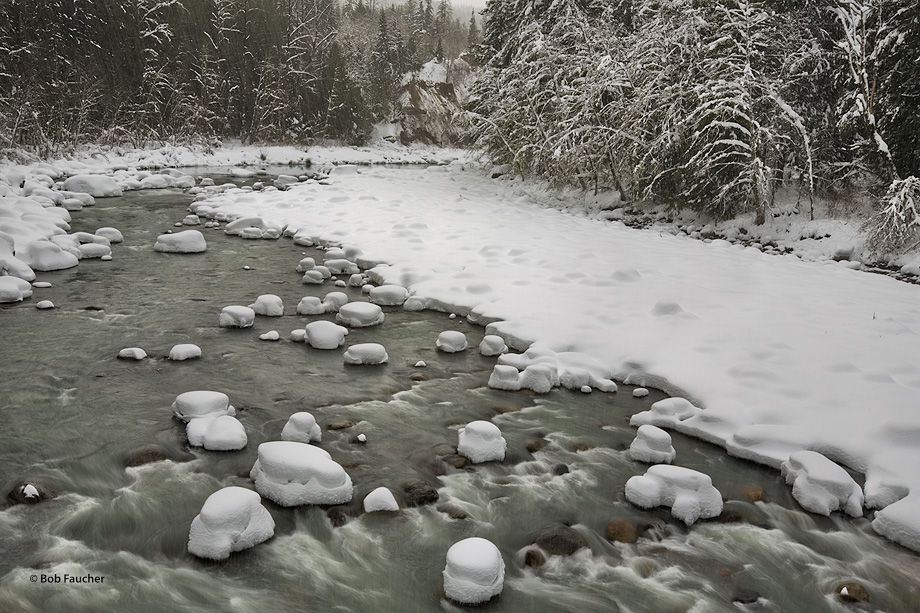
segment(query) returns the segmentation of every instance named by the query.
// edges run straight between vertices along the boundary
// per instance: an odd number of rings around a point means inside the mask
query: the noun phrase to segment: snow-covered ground
[[[334,174],[327,181],[298,183],[283,191],[214,193],[198,203],[228,219],[250,215],[341,247],[368,270],[375,283],[403,285],[411,292],[406,308],[424,306],[457,313],[484,324],[517,352],[529,348],[529,357],[507,358],[505,364],[552,363],[559,372],[594,363],[595,377],[654,387],[685,398],[704,410],[662,413],[648,420],[725,446],[731,453],[779,468],[795,451],[813,450],[866,475],[865,504],[884,509],[876,514],[875,528],[893,540],[920,551],[920,298],[920,287],[850,269],[850,262],[804,261],[793,255],[777,256],[719,240],[709,242],[654,231],[629,229],[619,222],[559,210],[553,197],[511,181],[489,179],[472,166],[456,162],[422,171],[375,168]],[[383,154],[347,149],[304,154],[315,160],[356,162],[358,154],[381,160]],[[117,161],[97,160],[95,168],[104,169],[127,163],[127,153]],[[243,153],[227,153],[223,164],[247,161]],[[446,153],[439,159],[462,158],[459,153]],[[201,164],[190,152],[186,164]],[[69,172],[88,172],[88,168],[67,167]]]

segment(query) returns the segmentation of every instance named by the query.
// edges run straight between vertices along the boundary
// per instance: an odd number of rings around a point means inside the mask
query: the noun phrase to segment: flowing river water
[[[175,190],[128,192],[74,214],[73,231],[115,226],[126,236],[110,262],[86,260],[69,270],[39,275],[54,287],[36,290],[32,300],[0,310],[0,453],[3,495],[24,478],[52,488],[58,497],[36,505],[14,505],[0,511],[0,611],[429,611],[462,609],[443,598],[441,573],[448,546],[471,535],[491,539],[507,564],[504,592],[478,609],[485,611],[714,612],[920,611],[920,557],[873,534],[868,519],[824,518],[800,510],[778,472],[729,456],[720,448],[673,433],[677,464],[705,472],[724,496],[727,521],[700,521],[688,529],[665,510],[642,511],[625,500],[624,482],[647,468],[624,453],[635,434],[628,418],[665,396],[659,392],[635,399],[626,385],[617,393],[584,394],[558,389],[546,395],[491,390],[485,385],[495,359],[478,355],[482,329],[442,313],[408,313],[390,306],[383,325],[351,331],[345,343],[378,342],[387,348],[390,363],[380,366],[345,366],[341,350],[321,351],[285,339],[312,318],[293,314],[300,297],[341,290],[362,301],[361,289],[302,285],[294,267],[305,254],[321,260],[322,252],[296,246],[289,240],[247,241],[204,228],[208,252],[194,255],[161,254],[151,249],[156,237],[182,218],[192,197]],[[277,439],[289,415],[306,409],[324,426],[321,446],[348,470],[356,486],[353,502],[335,509],[312,506],[284,508],[263,499],[277,525],[273,539],[219,563],[200,560],[186,553],[189,525],[210,493],[229,485],[253,487],[247,476],[260,443]],[[248,433],[248,446],[240,452],[210,452],[185,445],[183,424],[173,419],[170,405],[178,393],[205,388],[227,393]],[[454,454],[458,428],[475,419],[493,420],[509,442],[505,461],[465,467]],[[402,486],[414,479],[438,489],[439,501],[389,514],[360,514],[360,501],[381,484],[403,497]],[[251,330],[221,330],[216,323],[222,306],[252,303],[259,294],[278,294],[287,308],[282,318],[259,317]],[[568,525],[588,544],[571,555],[548,555],[541,566],[526,565],[527,552],[543,528]],[[471,349],[458,355],[435,351],[437,334],[450,328],[466,332]],[[604,535],[612,517],[636,523],[640,536],[636,543],[609,542]],[[835,593],[840,583],[856,580],[868,589],[869,603],[847,604]],[[200,360],[172,362],[162,357],[177,343],[196,343],[204,352]],[[126,457],[152,446],[173,459],[125,468]],[[152,358],[140,363],[116,360],[120,348],[142,346]],[[67,585],[53,580],[64,575],[103,577],[102,583]],[[274,329],[281,333],[281,342],[259,341],[258,334]],[[57,308],[46,312],[33,308],[38,299],[51,299]],[[328,430],[345,419],[355,426]]]

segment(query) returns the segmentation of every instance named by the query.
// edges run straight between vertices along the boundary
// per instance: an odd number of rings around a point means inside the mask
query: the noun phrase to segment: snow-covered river
[[[184,216],[190,197],[173,190],[130,192],[74,214],[74,231],[114,225],[126,235],[110,263],[88,259],[75,268],[39,276],[54,286],[40,291],[58,307],[49,312],[25,304],[3,310],[0,453],[7,481],[34,480],[57,492],[56,499],[37,505],[20,505],[0,511],[0,611],[266,611],[454,611],[442,592],[445,553],[452,543],[470,536],[486,537],[498,546],[506,565],[505,590],[482,611],[754,611],[801,612],[853,610],[838,597],[839,585],[858,577],[872,599],[859,610],[916,611],[920,596],[920,558],[872,533],[866,520],[826,519],[801,511],[777,471],[727,456],[723,449],[673,433],[680,464],[708,474],[726,501],[723,517],[686,527],[665,510],[642,511],[625,500],[624,483],[647,468],[624,453],[636,434],[628,418],[665,396],[659,392],[633,399],[628,385],[615,394],[555,390],[546,395],[491,390],[486,385],[495,360],[472,349],[455,355],[435,351],[435,338],[444,330],[461,330],[475,348],[485,332],[461,318],[389,307],[384,325],[350,331],[347,343],[376,342],[386,346],[390,362],[382,366],[344,366],[341,351],[323,351],[287,341],[289,332],[316,318],[295,315],[293,307],[304,295],[325,296],[331,285],[302,286],[295,265],[305,255],[323,256],[289,241],[246,241],[207,229],[208,252],[192,256],[153,252],[154,238]],[[248,475],[260,443],[276,439],[291,413],[310,410],[323,428],[322,447],[347,469],[356,487],[352,503],[338,507],[281,507],[264,500],[276,524],[275,537],[220,564],[201,561],[186,552],[190,524],[210,494],[227,485],[252,487]],[[247,432],[249,445],[240,452],[207,452],[185,446],[183,426],[169,408],[177,394],[194,389],[220,390],[230,397]],[[456,453],[458,427],[478,418],[496,423],[509,443],[505,461],[469,466]],[[284,318],[259,317],[249,330],[218,329],[218,314],[224,305],[251,303],[261,294],[277,294],[287,306]],[[404,507],[398,514],[361,514],[360,500],[381,484],[398,494]],[[204,349],[202,359],[174,363],[162,357],[177,343],[195,343]],[[412,507],[404,487],[414,482],[436,489],[438,500]],[[128,458],[152,448],[174,459],[126,469]],[[140,363],[115,360],[120,348],[143,346],[152,357]],[[610,520],[625,529],[624,542],[608,541]],[[54,583],[63,576],[96,578],[93,584]],[[276,329],[282,342],[259,341],[258,334]],[[360,288],[337,288],[362,301]]]

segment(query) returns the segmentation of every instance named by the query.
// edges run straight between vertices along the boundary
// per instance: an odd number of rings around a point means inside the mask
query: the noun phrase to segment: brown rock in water
[[[540,450],[546,446],[546,441],[541,438],[532,438],[527,440],[525,445],[528,452],[533,453]]]
[[[530,549],[526,551],[524,562],[525,566],[535,568],[543,566],[546,562],[546,559],[542,552],[537,549]]]
[[[869,602],[869,594],[866,588],[861,583],[854,581],[850,581],[839,584],[836,588],[835,591],[841,600],[852,603]]]
[[[554,476],[560,476],[569,473],[570,471],[569,467],[565,463],[560,463],[554,465],[551,470]]]
[[[21,481],[9,492],[7,499],[14,504],[36,504],[56,497],[56,493],[52,490],[43,484],[32,481]]]
[[[588,443],[582,442],[577,442],[570,446],[570,450],[573,452],[580,452],[589,450],[595,447],[593,445]]]
[[[423,382],[429,379],[425,374],[419,372],[415,372],[410,376],[410,380],[414,382]]]
[[[350,515],[345,507],[337,506],[339,507],[333,507],[327,510],[327,516],[330,520],[334,528],[343,527],[349,519]]]
[[[763,491],[761,487],[753,485],[746,485],[742,490],[742,492],[747,499],[752,502],[756,502],[762,500],[763,495]]]
[[[403,490],[406,495],[407,504],[410,506],[420,506],[434,503],[439,499],[439,495],[436,489],[427,483],[421,480],[413,480],[403,485]]]
[[[743,517],[741,513],[734,509],[723,509],[719,516],[716,517],[716,521],[720,523],[739,523],[743,521]]]
[[[609,541],[628,543],[636,543],[638,540],[638,529],[636,524],[630,520],[622,517],[618,517],[610,520],[607,525],[606,530],[606,537]]]
[[[169,458],[163,450],[155,447],[146,447],[133,452],[126,457],[123,463],[125,467],[134,467],[167,460]]]
[[[455,507],[447,505],[444,505],[437,507],[437,510],[445,514],[452,519],[458,520],[462,520],[467,518],[468,516],[465,512]]]
[[[351,420],[345,419],[333,422],[327,425],[327,429],[333,431],[345,429],[350,428],[355,426],[355,422]]]
[[[534,542],[538,546],[551,555],[570,555],[575,553],[578,549],[589,546],[582,535],[573,529],[563,524],[558,524],[544,529],[539,534]]]
[[[460,455],[449,455],[442,459],[455,468],[462,469],[468,466],[469,462],[468,458]]]

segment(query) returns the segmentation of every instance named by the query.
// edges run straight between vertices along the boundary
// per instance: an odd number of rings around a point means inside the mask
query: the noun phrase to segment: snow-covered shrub
[[[867,246],[876,253],[897,253],[920,244],[920,178],[912,176],[907,178],[895,180],[891,185],[882,201],[883,208],[874,214],[867,223]]]

